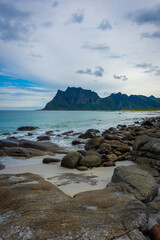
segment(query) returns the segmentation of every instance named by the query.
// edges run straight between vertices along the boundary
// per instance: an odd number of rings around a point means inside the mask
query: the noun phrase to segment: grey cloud
[[[109,58],[114,59],[121,59],[123,57],[119,55],[110,55]]]
[[[139,25],[150,23],[148,24],[158,25],[159,27],[160,21],[160,5],[158,5],[153,8],[147,9],[143,9],[129,13],[127,17],[132,21],[138,24]]]
[[[89,50],[106,51],[109,51],[110,49],[107,45],[103,44],[101,44],[91,45],[87,43],[85,44],[81,47]]]
[[[114,74],[113,78],[114,76],[114,79],[122,80],[123,81],[127,81],[129,79],[125,76],[127,75],[118,75]]]
[[[42,27],[47,28],[49,28],[53,26],[53,23],[50,21],[46,21],[48,22],[44,22],[42,25]]]
[[[9,5],[5,3],[0,2],[0,39],[6,41],[12,41],[21,40],[25,41],[30,37],[32,30],[33,32],[34,27],[32,24],[28,24],[27,21],[30,15],[32,15],[28,12],[25,12],[15,8],[13,5]]]
[[[77,70],[76,73],[81,74],[83,74],[92,75],[96,77],[102,77],[104,73],[104,69],[100,66],[97,66],[95,71],[91,71],[93,70],[87,68],[86,70]]]
[[[159,39],[160,37],[160,31],[156,31],[152,33],[146,32],[142,33],[141,36],[142,38],[155,39]]]
[[[107,19],[106,19],[102,20],[102,21],[98,27],[98,29],[103,30],[104,31],[109,29],[110,31],[112,28],[112,27],[110,23]]]
[[[85,15],[84,10],[77,10],[77,12],[76,12],[71,15],[71,17],[67,23],[79,23],[79,24],[83,22],[84,21],[84,17]]]
[[[144,73],[153,73],[158,76],[160,75],[160,67],[156,65],[153,65],[149,63],[140,63],[142,64],[137,64],[133,65],[137,68],[140,68],[145,70]]]
[[[33,53],[35,52],[30,52],[31,56],[35,58],[42,58],[43,56],[39,54]]]
[[[56,0],[54,3],[53,1],[52,7],[54,7],[54,8],[58,6],[59,4],[58,0],[57,2]]]

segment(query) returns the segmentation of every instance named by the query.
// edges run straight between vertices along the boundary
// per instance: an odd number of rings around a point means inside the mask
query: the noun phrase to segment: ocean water
[[[70,111],[22,111],[0,111],[0,138],[3,139],[7,138],[9,136],[4,136],[3,133],[10,133],[11,135],[20,139],[24,138],[31,140],[36,140],[37,136],[44,135],[46,131],[54,130],[54,136],[51,136],[51,141],[55,142],[60,146],[68,148],[71,148],[71,144],[72,140],[77,138],[77,136],[59,136],[64,132],[72,130],[75,132],[85,132],[87,129],[92,128],[98,129],[102,131],[110,127],[115,127],[119,124],[124,124],[128,125],[147,117],[159,116],[160,112],[132,111]],[[37,126],[40,128],[31,132],[33,132],[33,136],[28,136],[28,132],[24,132],[20,131],[16,134],[12,134],[21,126]]]

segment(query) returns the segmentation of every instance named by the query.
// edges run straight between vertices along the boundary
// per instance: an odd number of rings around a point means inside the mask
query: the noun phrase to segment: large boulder
[[[132,156],[134,161],[135,161],[138,163],[143,161],[143,163],[148,163],[156,168],[160,171],[160,138],[156,138],[150,137],[146,135],[141,135],[143,136],[138,136],[135,141],[133,146],[133,150],[131,153]]]
[[[52,152],[47,152],[35,149],[30,148],[26,148],[25,150],[25,148],[17,147],[4,147],[4,151],[7,156],[16,157],[14,158],[20,157],[29,158],[37,156],[50,155],[54,156],[54,153]]]
[[[100,166],[102,162],[100,158],[101,157],[99,157],[95,155],[89,155],[87,156],[86,156],[80,159],[79,164],[81,166],[92,167],[96,167]]]
[[[131,195],[120,191],[110,186],[102,190],[90,191],[78,194],[73,198],[72,198],[65,194],[52,184],[37,175],[29,174],[20,174],[16,175],[1,175],[0,180],[0,191],[1,195],[0,202],[1,219],[0,226],[0,237],[5,240],[10,239],[14,240],[21,239],[53,239],[58,240],[62,239],[97,240],[125,239],[140,240],[144,240],[147,238],[142,234],[146,233],[148,226],[148,215],[146,207],[143,203],[136,199]],[[125,236],[130,236],[129,238]]]
[[[136,166],[121,166],[114,169],[114,173],[112,177],[112,182],[116,182],[114,183],[120,182],[127,183],[134,191],[134,195],[137,199],[142,201],[146,203],[151,201],[157,196],[158,192],[158,186],[156,182],[152,176],[148,173],[147,172],[142,170]]]
[[[65,156],[62,158],[61,165],[62,167],[71,168],[77,168],[79,161],[82,157],[82,156],[79,152],[73,151],[71,152],[70,152]]]
[[[39,128],[40,127],[30,126],[23,126],[21,127],[20,127],[16,130],[23,131],[32,131]]]
[[[96,136],[96,133],[99,133],[100,131],[96,129],[88,129],[86,132],[78,136],[80,137],[77,138],[87,139],[88,138],[92,138]]]
[[[20,140],[19,142],[19,146],[25,148],[31,148],[43,151],[56,152],[56,151],[61,149],[57,144],[50,142],[43,142],[41,143],[33,141],[27,140]]]
[[[99,148],[101,144],[105,142],[105,140],[103,136],[98,136],[100,137],[95,137],[90,139],[85,145],[85,150],[96,149],[98,149]]]
[[[3,149],[5,147],[18,147],[19,145],[17,141],[13,140],[0,140],[0,149]]]

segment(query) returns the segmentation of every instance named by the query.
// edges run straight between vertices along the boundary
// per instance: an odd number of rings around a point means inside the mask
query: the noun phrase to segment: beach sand
[[[43,157],[34,158],[25,160],[17,160],[10,159],[7,168],[0,171],[1,174],[9,174],[30,173],[37,174],[41,176],[46,180],[52,183],[64,192],[69,195],[73,197],[76,193],[92,190],[102,189],[106,187],[106,186],[111,180],[113,173],[115,167],[103,167],[93,168],[83,172],[76,169],[71,169],[65,168],[60,166],[60,163],[56,163],[44,164],[42,162]],[[135,165],[132,161],[122,161],[120,162],[116,162],[116,166],[122,166]],[[21,166],[12,167],[16,161],[22,162]],[[54,156],[62,159],[63,155],[61,154]],[[37,162],[34,164],[32,163]]]

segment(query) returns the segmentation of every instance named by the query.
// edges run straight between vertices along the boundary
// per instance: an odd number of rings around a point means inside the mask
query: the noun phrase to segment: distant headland
[[[56,96],[49,102],[48,102],[43,110],[126,110],[124,109],[131,110],[145,110],[156,109],[160,108],[160,98],[156,98],[153,96],[148,97],[141,95],[131,95],[129,96],[125,94],[120,93],[120,92],[116,94],[113,93],[109,96],[104,98],[100,98],[96,92],[89,90],[82,89],[81,87],[76,88],[74,87],[69,87],[64,91],[58,90]]]

